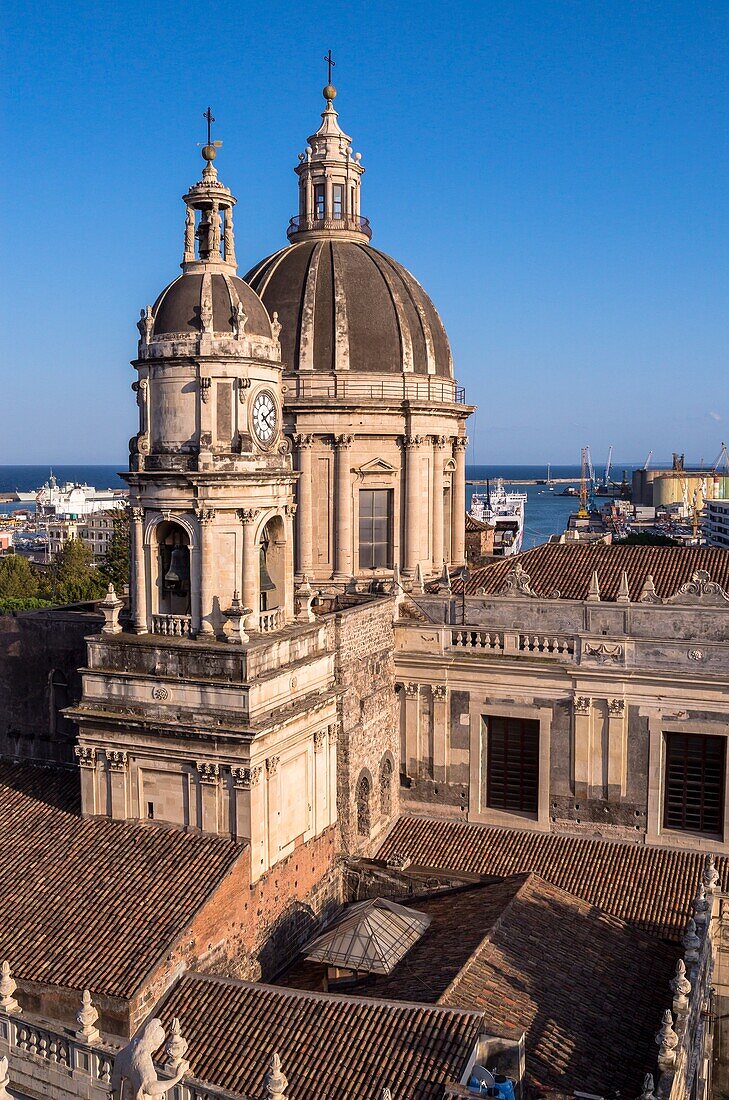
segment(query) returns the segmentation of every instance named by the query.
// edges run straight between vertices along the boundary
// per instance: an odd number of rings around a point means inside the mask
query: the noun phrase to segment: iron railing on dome
[[[389,379],[373,379],[369,381],[337,375],[319,375],[313,372],[309,375],[302,373],[286,379],[287,399],[318,399],[327,398],[382,401],[389,399],[399,401],[415,401],[466,404],[465,388],[457,386],[451,381],[431,376],[415,378],[402,375]]]
[[[363,234],[370,240],[372,235],[369,220],[365,217],[342,214],[338,217],[319,217],[311,215],[301,215],[290,218],[287,234],[289,238],[303,231],[330,230],[346,230]]]

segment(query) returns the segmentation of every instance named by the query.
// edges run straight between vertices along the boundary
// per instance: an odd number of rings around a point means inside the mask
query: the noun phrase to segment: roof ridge
[[[539,877],[533,871],[517,873],[507,878],[522,878],[523,880],[491,925],[488,931],[473,951],[438,999],[438,1005],[442,1004],[447,996],[456,990],[472,966],[483,954],[486,948],[491,946],[491,938],[501,925],[506,915],[512,908],[515,902],[529,886],[532,880]]]
[[[474,1009],[464,1009],[453,1006],[401,1000],[389,1000],[379,997],[360,997],[350,995],[299,989],[220,975],[208,974],[196,971],[186,971],[170,989],[165,998],[165,1002],[179,983],[187,981],[203,981],[207,984],[222,984],[274,993],[290,1000],[301,999],[325,1003],[329,1002],[359,1004],[372,1007],[387,1007],[388,1009],[433,1010],[440,1014],[447,1013],[456,1013],[464,1016],[484,1019],[484,1012]]]

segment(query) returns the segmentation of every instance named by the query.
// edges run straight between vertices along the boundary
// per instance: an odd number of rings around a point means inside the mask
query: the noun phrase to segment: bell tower
[[[282,430],[282,371],[277,314],[271,320],[256,293],[237,275],[233,215],[236,199],[219,179],[214,163],[220,144],[211,140],[212,113],[207,109],[208,139],[201,151],[205,165],[201,178],[184,194],[185,214],[182,274],[140,313],[136,383],[140,431],[131,441],[129,474],[132,541],[132,612],[135,633],[246,642],[251,633],[271,633],[293,619],[293,496],[295,480],[288,443]]]

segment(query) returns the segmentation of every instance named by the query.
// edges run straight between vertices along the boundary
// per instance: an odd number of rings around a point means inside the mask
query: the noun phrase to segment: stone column
[[[134,629],[137,634],[148,633],[146,590],[145,563],[143,532],[143,520],[144,512],[141,507],[132,507],[130,511],[132,524],[133,586]]]
[[[297,572],[301,577],[305,576],[311,577],[313,570],[313,526],[312,455],[313,436],[309,434],[299,434],[294,438],[298,449],[298,464],[300,475],[298,482],[298,505],[296,514],[297,528],[297,547],[298,553]]]
[[[434,685],[432,689],[433,707],[433,777],[436,783],[447,781],[449,731],[447,719],[448,703],[448,694],[446,685]]]
[[[411,682],[404,685],[405,699],[405,760],[403,761],[405,773],[414,778],[418,776],[419,750],[419,726],[420,688],[417,683]]]
[[[432,542],[433,549],[432,560],[433,571],[439,573],[442,569],[445,558],[444,541],[444,508],[443,487],[445,456],[449,441],[446,436],[436,436],[433,441],[433,463]]]
[[[335,461],[336,465],[336,495],[335,504],[336,526],[336,549],[335,578],[339,580],[349,580],[353,572],[352,549],[352,506],[350,460],[350,451],[354,439],[352,435],[345,434],[335,437],[336,449]]]
[[[417,435],[404,437],[406,455],[405,470],[405,533],[404,573],[412,577],[415,573],[420,553],[420,530],[423,519],[420,515],[420,470],[422,437]]]
[[[243,526],[243,571],[242,598],[243,606],[250,609],[251,613],[244,623],[246,629],[258,630],[259,624],[260,602],[259,590],[260,578],[260,561],[259,550],[255,538],[255,521],[259,513],[259,509],[241,509],[238,514]]]
[[[455,566],[462,566],[465,562],[465,520],[466,504],[465,463],[468,438],[464,436],[454,440],[454,444],[456,468],[453,479],[453,507],[452,530],[452,561]]]
[[[97,751],[93,746],[77,745],[74,750],[79,766],[81,793],[81,811],[84,816],[90,816],[98,813],[97,795],[98,791],[97,780]]]
[[[574,769],[575,797],[579,799],[587,799],[589,790],[590,780],[591,726],[592,699],[587,696],[577,696],[574,700]]]
[[[197,514],[201,536],[200,545],[200,624],[198,636],[214,636],[215,631],[210,618],[212,613],[215,583],[215,572],[213,526],[215,511],[211,508],[199,508]]]

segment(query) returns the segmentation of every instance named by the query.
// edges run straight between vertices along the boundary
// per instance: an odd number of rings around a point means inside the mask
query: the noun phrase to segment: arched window
[[[190,541],[186,530],[174,521],[163,521],[155,528],[158,547],[158,609],[160,614],[177,615],[190,615]]]
[[[392,810],[392,789],[393,765],[389,755],[383,759],[380,771],[380,811],[381,815],[389,817]]]
[[[357,831],[358,835],[363,836],[369,836],[371,828],[371,809],[370,805],[371,795],[371,784],[367,775],[363,773],[360,777],[357,784],[356,793]]]
[[[65,739],[72,739],[75,733],[74,724],[62,713],[63,709],[71,705],[68,681],[66,676],[60,669],[53,669],[49,678],[49,730],[50,736]]]

